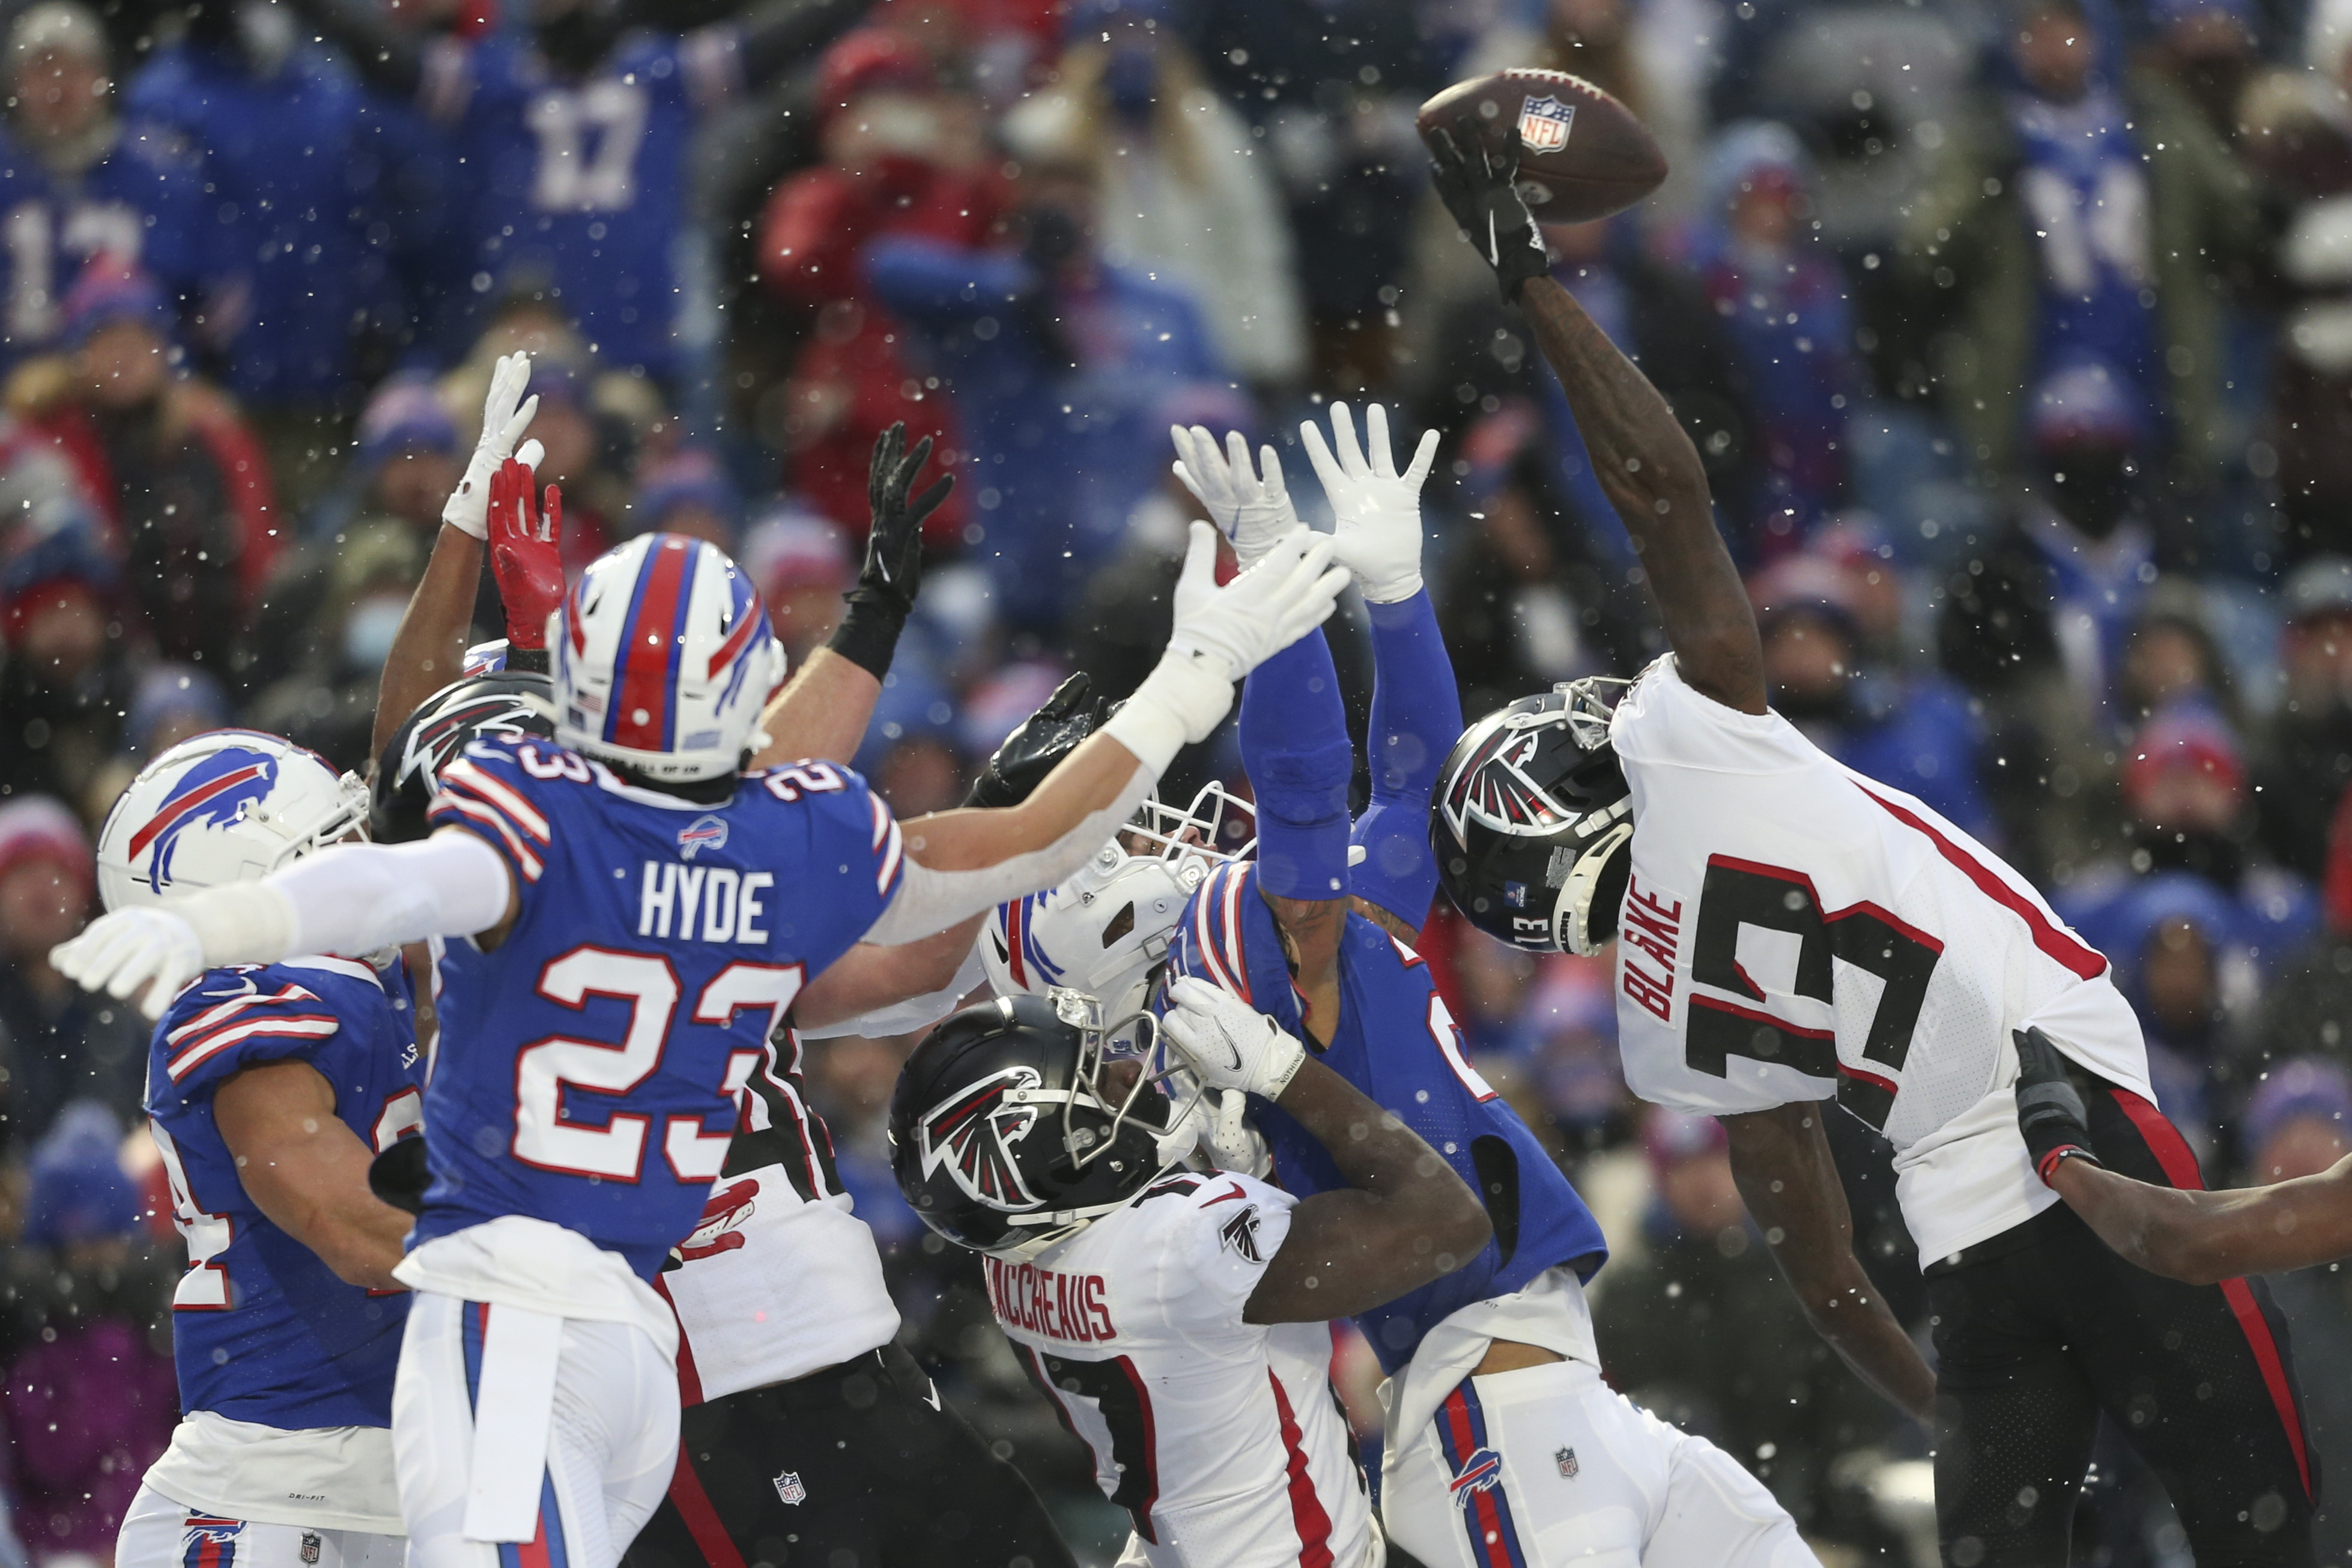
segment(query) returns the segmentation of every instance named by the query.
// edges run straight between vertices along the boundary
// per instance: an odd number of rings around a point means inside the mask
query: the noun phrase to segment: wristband
[[[2082,1159],[2095,1166],[2104,1166],[2095,1155],[2079,1145],[2070,1143],[2057,1146],[2042,1155],[2036,1166],[2037,1174],[2046,1186],[2054,1186],[2052,1179],[2058,1166],[2069,1157]]]
[[[508,672],[549,674],[551,671],[551,658],[546,647],[526,649],[515,647],[509,643],[503,666]]]
[[[280,961],[294,952],[297,919],[294,903],[284,892],[257,881],[233,883],[200,892],[164,906],[194,930],[202,946],[206,968],[236,964],[268,964]]]
[[[1233,682],[1222,661],[1172,646],[1129,699],[1106,721],[1097,733],[1110,735],[1156,776],[1163,773],[1183,745],[1204,739],[1233,706]]]
[[[848,608],[826,643],[830,649],[872,674],[879,681],[887,676],[907,619],[907,611],[859,588],[844,596]]]

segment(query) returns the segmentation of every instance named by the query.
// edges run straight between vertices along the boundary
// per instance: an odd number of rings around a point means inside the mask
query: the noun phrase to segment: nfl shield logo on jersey
[[[320,1562],[321,1553],[321,1540],[316,1532],[306,1532],[302,1533],[299,1548],[300,1561],[306,1564],[316,1564]]]
[[[1572,104],[1563,103],[1556,96],[1547,95],[1539,99],[1528,99],[1524,101],[1518,123],[1520,140],[1526,152],[1538,154],[1557,152],[1565,146],[1569,139],[1575,110]]]
[[[1468,1455],[1450,1482],[1450,1495],[1457,1507],[1466,1507],[1475,1493],[1494,1490],[1500,1483],[1500,1454],[1491,1448],[1480,1447]]]
[[[785,1471],[773,1478],[772,1483],[781,1501],[787,1505],[796,1506],[804,1501],[807,1494],[801,1478],[797,1472]]]
[[[724,848],[729,839],[729,826],[725,821],[714,815],[703,815],[679,831],[677,836],[680,857],[688,861],[693,860],[700,849],[707,847],[716,850]]]
[[[1555,1458],[1560,1478],[1572,1479],[1580,1473],[1580,1466],[1574,1449],[1570,1447],[1563,1447],[1556,1451]]]

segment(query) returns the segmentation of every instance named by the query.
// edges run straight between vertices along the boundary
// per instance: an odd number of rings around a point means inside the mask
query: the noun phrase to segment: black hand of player
[[[866,600],[894,612],[901,622],[911,612],[919,586],[922,559],[922,524],[953,489],[953,476],[943,476],[919,497],[909,500],[913,484],[931,455],[934,438],[926,435],[908,452],[903,421],[894,424],[877,440],[869,467],[870,528],[866,559],[851,600]]]
[[[1475,121],[1466,117],[1449,128],[1439,128],[1430,132],[1432,178],[1443,201],[1468,239],[1496,272],[1505,302],[1512,302],[1525,281],[1549,273],[1549,259],[1534,219],[1516,183],[1520,144],[1516,128],[1507,159],[1492,153]]]
[[[383,1202],[414,1215],[422,1213],[424,1195],[430,1181],[424,1139],[419,1136],[401,1139],[373,1158],[367,1174],[371,1192]]]
[[[1067,678],[1041,706],[1003,741],[974,780],[964,804],[994,810],[1016,805],[1026,800],[1052,769],[1101,725],[1114,706],[1107,699],[1094,697],[1089,676],[1082,671]]]
[[[2085,1103],[2073,1079],[2066,1059],[2039,1028],[2012,1032],[2021,1068],[2016,1089],[2019,1124],[2037,1172],[2047,1184],[2061,1160],[2074,1156],[2099,1163],[2091,1152]]]

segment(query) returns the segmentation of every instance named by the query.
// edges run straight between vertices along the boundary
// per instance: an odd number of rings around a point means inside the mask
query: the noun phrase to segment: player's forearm
[[[803,758],[819,758],[845,763],[854,757],[863,738],[882,686],[871,673],[828,648],[818,648],[763,713],[762,727],[771,741],[753,759],[754,768],[767,768]]]
[[[2183,1191],[2138,1182],[2082,1160],[2062,1160],[2052,1173],[2051,1185],[2106,1244],[2126,1260],[2153,1273],[2200,1285],[2245,1275],[2293,1270],[2352,1255],[2352,1156],[2326,1174],[2262,1187],[2224,1191]]]
[[[382,672],[371,741],[371,756],[379,756],[395,730],[425,699],[460,675],[481,569],[484,545],[463,530],[445,525],[440,528],[424,575],[414,592]]]
[[[215,1094],[215,1118],[247,1195],[274,1225],[315,1253],[343,1281],[379,1290],[399,1289],[390,1271],[400,1261],[411,1218],[372,1195],[367,1179],[371,1151],[334,1113],[334,1091],[314,1067],[297,1059],[250,1068],[223,1083]]]
[[[1254,789],[1261,886],[1271,898],[1342,900],[1349,891],[1349,786],[1354,758],[1332,656],[1319,629],[1267,659],[1245,682],[1238,722],[1239,748]]]
[[[1310,1056],[1303,1061],[1276,1103],[1322,1145],[1349,1186],[1440,1223],[1462,1260],[1483,1245],[1491,1229],[1475,1195],[1424,1140],[1395,1114],[1381,1108],[1348,1080]]]
[[[1685,679],[1707,695],[1747,712],[1764,711],[1760,641],[1742,581],[1716,528],[1706,477],[1696,449],[1663,396],[1560,286],[1547,277],[1527,282],[1518,297],[1538,347],[1561,382],[1599,481],[1629,533]]]
[[[1428,834],[1430,800],[1442,763],[1464,727],[1458,689],[1426,589],[1400,602],[1367,604],[1374,653],[1375,683],[1368,742],[1371,769],[1370,800],[1351,831],[1351,841],[1364,850],[1363,860],[1351,870],[1351,890],[1403,925],[1415,942],[1435,891],[1437,870]]]
[[[933,1019],[951,1010],[961,991],[944,996],[955,984],[972,946],[982,916],[976,915],[931,936],[911,943],[888,947],[859,944],[809,982],[793,1002],[793,1021],[804,1036],[816,1036],[835,1025],[922,998],[935,998],[942,1003]]]

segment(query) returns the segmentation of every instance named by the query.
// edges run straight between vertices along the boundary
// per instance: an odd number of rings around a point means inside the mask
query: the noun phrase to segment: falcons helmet
[[[429,831],[426,814],[438,791],[438,772],[479,734],[551,739],[554,732],[551,683],[546,674],[515,672],[474,674],[452,684],[425,700],[394,734],[378,761],[372,785],[369,817],[372,839],[378,843],[402,843],[424,839]]]
[[[1196,1144],[1202,1121],[1197,1099],[1179,1107],[1160,1089],[1156,1025],[1146,1051],[1114,1053],[1107,1044],[1100,1003],[1074,990],[1055,989],[1045,997],[1011,996],[963,1009],[935,1028],[905,1064],[892,1098],[887,1124],[893,1171],[905,1199],[930,1229],[959,1245],[1012,1261],[1031,1259],[1122,1206],[1142,1187],[1181,1161]],[[1106,1069],[1130,1062],[1132,1077]]]
[[[367,809],[367,787],[351,773],[341,774],[317,754],[272,734],[225,728],[193,737],[171,747],[142,769],[113,805],[99,836],[98,878],[102,902],[110,911],[261,877],[363,825]]]
[[[1459,911],[1482,931],[1528,951],[1594,954],[1613,938],[1630,868],[1631,795],[1608,732],[1612,699],[1627,683],[1590,676],[1517,701],[1479,718],[1465,730],[1444,762],[1432,802],[1431,839],[1443,885]]]

